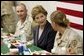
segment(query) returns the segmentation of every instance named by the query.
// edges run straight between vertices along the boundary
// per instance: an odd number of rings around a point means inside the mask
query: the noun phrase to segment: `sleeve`
[[[27,22],[27,23],[24,28],[24,32],[27,38],[27,41],[32,40],[32,33],[31,26],[31,22]]]
[[[48,39],[47,42],[48,40],[47,45],[47,51],[51,52],[51,48],[52,49],[54,45],[54,41],[56,33],[56,32],[52,30],[53,31],[50,31],[48,35]]]
[[[13,35],[19,36],[19,32],[20,32],[18,27],[20,26],[18,26],[20,22],[18,21],[17,25],[16,23],[16,27],[15,34]]]
[[[74,37],[71,41],[68,48],[71,48],[71,50],[74,50],[70,53],[75,54],[83,54],[83,41],[82,37],[81,37],[77,35],[78,36],[72,36]]]

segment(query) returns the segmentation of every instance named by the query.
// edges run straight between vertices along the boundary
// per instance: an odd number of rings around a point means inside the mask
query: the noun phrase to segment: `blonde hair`
[[[40,13],[43,13],[46,17],[47,15],[47,11],[40,5],[38,5],[33,8],[31,13],[32,15],[33,20],[35,20],[35,16]]]
[[[56,11],[52,12],[52,14],[50,16],[51,21],[54,22],[63,27],[67,27],[69,22],[69,21],[66,17],[66,16],[63,12],[59,11]]]

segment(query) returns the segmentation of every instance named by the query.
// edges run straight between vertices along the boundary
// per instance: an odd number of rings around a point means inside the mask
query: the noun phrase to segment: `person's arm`
[[[67,50],[67,53],[70,54],[77,54],[80,55],[78,54],[83,54],[83,42],[81,37],[80,36],[76,36],[76,38],[74,35],[73,41],[72,39]]]
[[[20,32],[18,27],[20,26],[18,26],[20,22],[18,20],[18,24],[17,22],[15,33],[14,36],[19,36],[19,34]]]
[[[24,32],[26,36],[27,40],[28,41],[32,40],[32,33],[31,26],[31,22],[30,21],[25,25],[24,30]]]
[[[48,35],[48,39],[47,42],[48,40],[47,45],[47,49],[46,50],[50,52],[51,52],[51,48],[52,49],[54,45],[54,41],[56,33],[55,31],[50,31]]]

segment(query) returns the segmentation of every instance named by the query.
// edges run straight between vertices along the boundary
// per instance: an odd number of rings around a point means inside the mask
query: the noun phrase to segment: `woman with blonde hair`
[[[47,11],[40,5],[38,5],[33,8],[31,13],[32,15],[33,20],[37,23],[38,23],[38,26],[35,27],[33,31],[33,33],[34,45],[35,45],[41,48],[42,49],[43,49],[50,52],[53,47],[54,41],[54,40],[56,33],[52,28],[50,23],[46,20],[47,18]]]
[[[65,14],[60,11],[56,11],[52,12],[52,13],[50,17],[52,24],[51,24],[54,30],[57,31],[57,32],[54,42],[55,40],[54,45],[54,46],[52,50],[52,53],[60,55],[74,54],[78,55],[76,54],[83,54],[83,40],[81,36],[80,38],[80,35],[69,27],[69,20],[67,19]]]

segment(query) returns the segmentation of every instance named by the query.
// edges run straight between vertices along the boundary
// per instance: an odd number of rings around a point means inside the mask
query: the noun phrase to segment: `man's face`
[[[45,25],[46,21],[46,17],[48,16],[46,16],[42,13],[40,13],[35,16],[35,20],[38,24],[42,26]]]
[[[16,7],[16,11],[18,16],[21,20],[26,18],[27,14],[27,10],[26,9],[23,5],[20,5]]]

